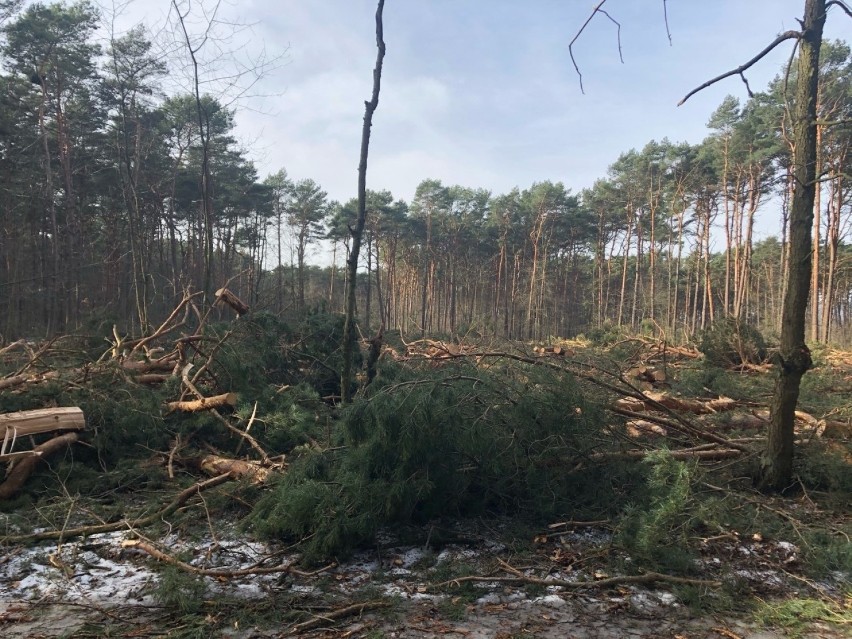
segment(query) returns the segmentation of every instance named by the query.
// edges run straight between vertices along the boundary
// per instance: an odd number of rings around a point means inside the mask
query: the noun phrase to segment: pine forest
[[[112,11],[84,0],[51,3],[0,0],[0,463],[0,632],[12,637],[192,636],[563,637],[570,622],[582,637],[842,637],[852,622],[852,471],[852,41],[824,37],[824,24],[852,25],[848,1],[801,0],[805,14],[772,41],[771,27],[754,25],[769,46],[684,97],[717,84],[730,93],[713,110],[697,143],[658,138],[613,155],[606,170],[581,189],[545,177],[501,192],[424,172],[412,196],[372,187],[382,179],[369,164],[396,88],[386,68],[402,48],[385,13],[399,10],[396,0],[362,3],[376,29],[348,36],[370,46],[372,73],[347,100],[364,110],[360,161],[349,198],[334,199],[318,179],[279,166],[266,175],[238,125],[245,94],[284,59],[238,61],[219,2],[163,1],[168,26],[116,29]],[[546,53],[577,70],[577,102],[590,72],[575,55],[606,25],[620,56],[622,31],[634,29],[624,0],[603,0],[565,29],[565,49]],[[790,57],[766,86],[749,85],[748,76],[777,47]],[[671,41],[674,4],[648,0]],[[114,574],[107,587],[80,575]],[[611,634],[588,634],[603,619]]]

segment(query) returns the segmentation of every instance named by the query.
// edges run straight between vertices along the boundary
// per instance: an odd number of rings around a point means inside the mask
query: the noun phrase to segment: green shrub
[[[693,552],[690,547],[689,534],[709,516],[712,502],[701,500],[693,492],[695,468],[684,462],[675,460],[666,450],[658,450],[648,455],[643,463],[646,473],[644,485],[636,492],[633,503],[626,509],[616,540],[623,547],[627,549],[639,564],[679,572],[689,572],[693,567]]]
[[[705,360],[709,365],[723,367],[737,366],[743,364],[756,364],[761,363],[767,358],[767,348],[764,338],[758,329],[733,317],[727,317],[713,323],[707,330],[703,331],[700,337],[699,350],[705,355]]]
[[[448,516],[503,513],[546,519],[571,507],[589,503],[591,496],[613,488],[606,483],[591,491],[583,474],[566,472],[571,461],[594,445],[593,433],[600,422],[597,410],[586,403],[571,377],[527,367],[488,373],[459,362],[441,371],[406,371],[386,368],[368,397],[360,398],[345,410],[335,428],[335,451],[310,453],[293,464],[279,486],[260,500],[250,520],[260,534],[296,539],[310,537],[306,544],[307,555],[317,558],[346,552],[367,541],[383,526],[414,524]]]

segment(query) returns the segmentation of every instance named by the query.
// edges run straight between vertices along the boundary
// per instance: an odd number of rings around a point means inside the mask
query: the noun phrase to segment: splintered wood
[[[35,455],[34,451],[12,452],[16,442],[19,437],[37,434],[60,431],[77,431],[85,429],[85,419],[82,409],[76,407],[54,408],[40,409],[10,413],[0,415],[0,432],[4,436],[0,448],[0,461],[10,461],[15,458]]]

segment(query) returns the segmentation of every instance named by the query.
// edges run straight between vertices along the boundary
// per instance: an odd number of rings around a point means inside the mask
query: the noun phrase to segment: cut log
[[[236,312],[238,316],[243,316],[249,312],[250,308],[232,292],[226,288],[221,288],[215,292],[216,300],[224,303],[230,307]]]
[[[169,402],[167,405],[168,412],[180,411],[189,412],[195,412],[217,408],[236,406],[238,399],[238,395],[232,392],[210,397],[204,397],[194,400]]]
[[[10,413],[0,415],[0,434],[2,434],[2,446],[0,446],[0,461],[6,461],[6,456],[10,454],[18,437],[56,431],[77,431],[85,429],[85,418],[82,410],[77,407],[65,407],[33,410]]]
[[[638,439],[648,436],[667,436],[668,430],[664,427],[658,424],[643,420],[629,420],[626,425],[626,431],[629,438]]]
[[[696,414],[708,414],[733,410],[737,405],[736,400],[725,397],[709,400],[699,400],[674,397],[661,393],[649,391],[644,391],[647,401],[631,397],[619,399],[615,403],[615,407],[638,412],[643,412],[655,409],[654,404],[659,404],[669,409]]]
[[[34,383],[54,379],[59,377],[59,371],[49,371],[44,373],[30,374],[21,374],[0,379],[0,390],[3,390],[11,388],[27,383]]]
[[[13,466],[6,479],[0,486],[0,500],[6,500],[11,498],[19,492],[28,478],[36,468],[39,461],[48,456],[63,449],[79,439],[77,433],[66,433],[66,434],[53,438],[36,447],[33,451],[33,455],[21,459]]]

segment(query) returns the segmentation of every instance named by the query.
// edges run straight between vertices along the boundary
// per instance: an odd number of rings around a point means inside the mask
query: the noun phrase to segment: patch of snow
[[[566,601],[561,596],[554,594],[543,596],[535,598],[532,602],[534,604],[542,605],[547,607],[556,608],[564,607],[568,605]]]

